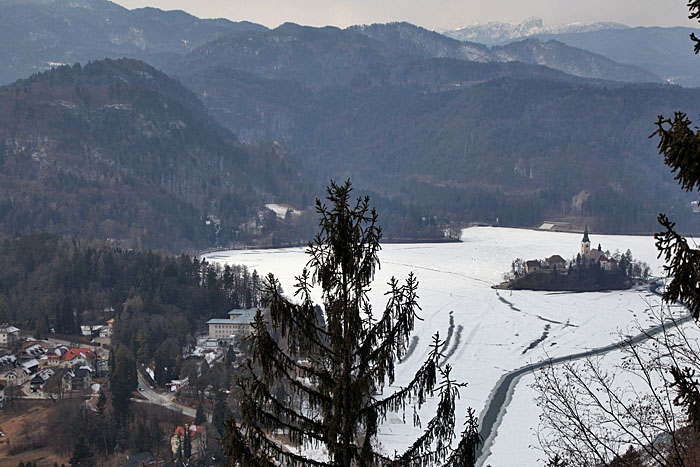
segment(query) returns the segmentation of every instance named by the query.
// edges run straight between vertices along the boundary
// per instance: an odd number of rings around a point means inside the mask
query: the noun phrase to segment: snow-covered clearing
[[[288,211],[291,211],[292,215],[298,215],[302,213],[290,205],[284,204],[272,204],[266,204],[265,207],[271,210],[276,214],[278,218],[284,219]]]
[[[427,356],[431,336],[437,332],[446,339],[452,315],[454,324],[446,362],[453,366],[452,376],[459,381],[469,382],[458,402],[458,416],[463,417],[469,405],[480,415],[498,379],[507,372],[547,358],[573,354],[619,341],[619,332],[631,333],[639,326],[652,325],[647,303],[658,303],[658,298],[644,289],[595,293],[557,293],[495,290],[490,287],[501,282],[503,273],[510,270],[511,261],[518,257],[528,260],[559,254],[567,260],[573,258],[580,249],[581,234],[481,227],[463,230],[462,243],[444,244],[385,244],[380,254],[381,267],[371,294],[375,309],[381,308],[384,302],[385,283],[393,276],[404,279],[412,271],[418,278],[422,321],[416,323],[417,346],[408,358],[398,366],[396,386],[407,383]],[[532,447],[537,441],[533,428],[537,427],[538,410],[532,399],[532,391],[527,385],[532,377],[525,377],[516,386],[511,405],[495,438],[487,463],[495,467],[513,465],[513,458],[521,466],[542,465],[540,452]],[[303,247],[294,249],[229,251],[207,254],[207,260],[223,263],[242,264],[263,274],[271,271],[281,281],[286,292],[292,294],[295,277],[307,262]],[[631,249],[635,257],[650,264],[654,275],[662,275],[662,264],[657,255],[652,237],[591,235],[591,244],[610,251]],[[388,452],[405,449],[419,432],[412,425],[409,411],[404,425],[402,415],[390,416],[381,431],[380,440]],[[434,411],[429,402],[421,412],[425,421]]]

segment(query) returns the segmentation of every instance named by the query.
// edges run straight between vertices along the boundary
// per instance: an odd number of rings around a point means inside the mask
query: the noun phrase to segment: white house
[[[229,317],[226,319],[213,319],[208,321],[210,339],[214,339],[218,341],[224,341],[228,343],[232,343],[236,336],[245,336],[249,334],[257,312],[256,309],[235,309],[228,312]]]
[[[8,348],[13,346],[17,341],[18,343],[20,336],[19,337],[20,329],[6,323],[1,325],[0,326],[0,347]]]

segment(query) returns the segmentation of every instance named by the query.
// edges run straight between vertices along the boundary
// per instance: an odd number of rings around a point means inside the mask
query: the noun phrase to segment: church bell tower
[[[590,242],[588,234],[588,229],[586,224],[584,235],[581,244],[581,258],[584,259],[588,259],[590,251]]]

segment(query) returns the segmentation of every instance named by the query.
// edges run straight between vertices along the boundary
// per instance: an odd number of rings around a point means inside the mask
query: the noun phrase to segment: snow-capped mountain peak
[[[446,35],[456,39],[483,43],[491,45],[510,41],[541,34],[556,34],[589,32],[608,29],[627,29],[627,25],[611,22],[602,22],[588,23],[578,22],[556,25],[545,25],[542,19],[537,17],[531,17],[518,24],[498,22],[494,21],[469,25],[459,29],[442,32]]]

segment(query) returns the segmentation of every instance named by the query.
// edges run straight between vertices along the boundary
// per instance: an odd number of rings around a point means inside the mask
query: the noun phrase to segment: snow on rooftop
[[[264,206],[271,210],[276,214],[278,218],[284,219],[288,210],[292,210],[291,211],[293,215],[299,215],[301,212],[297,210],[293,207],[286,204],[281,204],[271,203]]]

